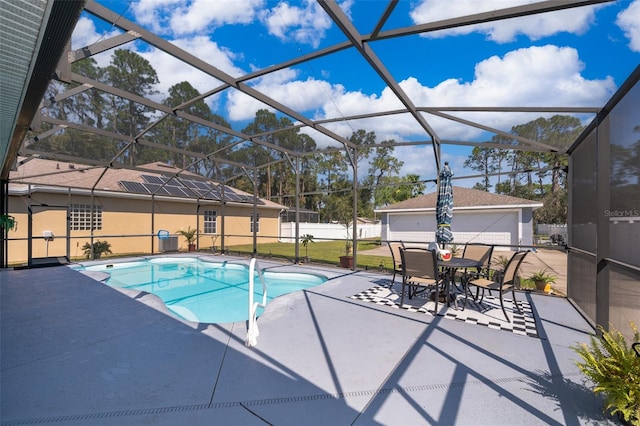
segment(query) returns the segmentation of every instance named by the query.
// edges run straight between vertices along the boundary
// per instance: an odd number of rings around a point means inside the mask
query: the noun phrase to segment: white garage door
[[[469,242],[502,245],[517,245],[519,232],[519,216],[518,211],[497,211],[472,212],[464,211],[454,212],[452,227],[455,243],[465,243]],[[394,240],[416,242],[423,242],[434,241],[436,225],[435,214],[398,214],[389,216],[389,240]]]
[[[452,228],[456,241],[502,245],[517,245],[519,232],[519,216],[518,211],[486,211],[484,212],[461,212],[457,214],[454,213]]]
[[[434,241],[435,237],[435,229],[436,223],[434,214],[419,214],[397,214],[389,215],[389,240],[394,241],[425,242]]]

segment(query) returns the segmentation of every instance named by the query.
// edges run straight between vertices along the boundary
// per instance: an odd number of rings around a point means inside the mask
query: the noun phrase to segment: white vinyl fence
[[[352,226],[348,230],[345,226],[340,224],[312,223],[299,223],[299,236],[301,237],[306,234],[311,234],[316,241],[320,241],[324,239],[333,240],[345,239],[352,236]],[[358,239],[363,239],[381,237],[381,223],[375,224],[357,224],[356,227]],[[295,243],[295,222],[282,222],[281,225],[280,242]]]

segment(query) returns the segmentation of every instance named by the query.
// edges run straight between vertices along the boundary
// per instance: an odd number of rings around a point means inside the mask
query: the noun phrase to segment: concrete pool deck
[[[321,286],[275,299],[259,319],[260,334],[256,348],[245,347],[246,323],[206,325],[184,322],[169,315],[154,296],[141,293],[130,297],[65,266],[47,268],[0,271],[1,321],[1,354],[0,419],[2,425],[54,424],[85,425],[302,425],[413,425],[420,424],[463,425],[566,425],[617,424],[602,413],[602,403],[585,384],[575,364],[576,356],[570,345],[588,341],[593,330],[567,299],[530,293],[517,293],[531,303],[539,337],[531,337],[358,300],[350,297],[372,287],[389,283],[390,275],[366,271],[355,272],[311,265],[290,265],[260,259],[260,266],[283,270],[309,270],[327,275],[331,280]]]

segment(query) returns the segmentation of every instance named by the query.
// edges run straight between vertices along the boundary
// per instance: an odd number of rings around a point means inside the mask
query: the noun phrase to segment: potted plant
[[[195,241],[197,237],[197,230],[192,228],[189,225],[186,230],[182,229],[177,231],[176,233],[182,235],[185,239],[188,245],[188,251],[192,252],[196,250],[196,248]]]
[[[309,263],[310,261],[308,254],[308,246],[309,244],[314,242],[313,239],[313,235],[310,234],[306,234],[302,236],[302,240],[301,241],[305,249],[305,263]]]
[[[345,268],[349,268],[349,269],[353,268],[353,254],[351,248],[353,244],[347,235],[344,245],[344,256],[340,256],[340,267]]]
[[[106,241],[95,240],[92,245],[88,242],[83,245],[82,249],[86,258],[88,259],[92,258],[92,252],[93,254],[93,259],[97,259],[101,258],[102,254],[112,254],[111,248],[111,244]]]
[[[346,232],[345,245],[345,254],[339,257],[341,267],[352,269],[353,267],[352,245],[353,243],[350,235],[350,227],[353,221],[353,211],[349,204],[343,204],[340,209],[337,219],[340,224],[345,227]],[[346,200],[342,200],[343,202]]]
[[[591,336],[589,345],[585,343],[571,347],[582,358],[582,362],[575,362],[579,369],[593,385],[593,392],[604,394],[604,409],[617,416],[624,424],[635,425],[640,425],[640,354],[634,350],[634,345],[630,345],[622,334],[613,328],[607,332],[602,327],[598,326],[601,337]],[[633,334],[633,341],[640,342],[640,334],[634,323],[630,323]]]
[[[352,247],[352,242],[349,238],[348,235],[345,244],[345,254],[344,256],[340,256],[340,266],[346,268],[353,268],[353,264]]]
[[[535,272],[535,273],[528,278],[535,283],[536,290],[541,291],[547,291],[547,286],[555,282],[556,277],[550,273],[549,273],[547,269],[546,269]]]

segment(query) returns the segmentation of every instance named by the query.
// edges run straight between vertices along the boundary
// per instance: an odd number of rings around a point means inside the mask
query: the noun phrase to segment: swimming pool
[[[167,307],[175,316],[189,321],[205,323],[221,323],[248,320],[248,304],[249,266],[240,263],[212,262],[198,258],[178,257],[161,257],[137,261],[76,267],[81,270],[106,272],[110,275],[106,282],[109,286],[152,293],[161,298]],[[274,272],[269,270],[261,272],[267,286],[268,301],[279,296],[319,285],[327,281],[326,277],[313,274],[289,272]],[[259,301],[262,297],[262,287],[256,273],[255,281],[254,298]],[[258,315],[262,314],[262,309],[258,309]]]

